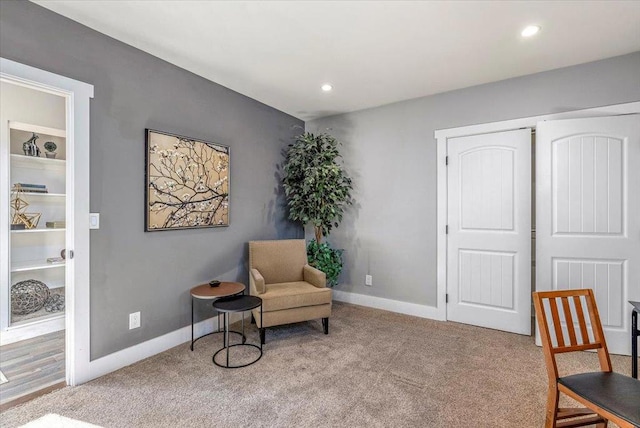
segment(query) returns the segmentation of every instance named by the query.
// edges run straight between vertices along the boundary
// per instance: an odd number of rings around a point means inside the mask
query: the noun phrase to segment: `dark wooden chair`
[[[631,428],[640,426],[640,380],[613,372],[593,292],[590,288],[580,290],[565,290],[533,293],[537,321],[539,327],[549,380],[545,427],[576,427],[594,424],[598,427],[606,427],[609,420],[623,428]],[[601,371],[559,377],[556,359],[556,354],[586,350],[597,350]],[[559,395],[560,391],[582,404],[586,408],[558,408]],[[589,321],[593,333],[591,338],[587,327]],[[555,340],[552,340],[550,326],[552,326]],[[585,315],[584,305],[587,307],[588,319]],[[564,327],[561,320],[565,321]]]

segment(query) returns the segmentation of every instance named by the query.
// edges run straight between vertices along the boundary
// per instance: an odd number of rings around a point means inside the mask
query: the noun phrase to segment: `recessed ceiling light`
[[[321,86],[322,91],[327,92],[331,91],[333,88],[332,84],[326,83]]]
[[[541,27],[536,25],[530,25],[523,29],[521,33],[522,37],[530,37],[536,34],[540,31]]]

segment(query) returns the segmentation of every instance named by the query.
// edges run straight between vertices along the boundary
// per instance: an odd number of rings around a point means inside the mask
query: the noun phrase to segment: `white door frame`
[[[437,273],[436,319],[447,320],[446,304],[447,282],[447,239],[446,230],[448,214],[447,209],[447,168],[446,164],[447,148],[447,140],[450,138],[505,131],[526,128],[534,129],[539,121],[615,115],[623,114],[640,113],[640,102],[635,102],[550,114],[468,126],[438,130],[434,132],[437,148]]]
[[[65,317],[66,331],[65,356],[66,370],[66,380],[68,385],[77,385],[90,379],[90,298],[89,191],[89,184],[90,100],[95,93],[92,85],[2,58],[0,58],[0,80],[64,97],[66,105],[67,160],[66,183],[66,222],[74,226],[66,229],[67,254],[74,251],[73,262],[67,264],[67,275],[74,279],[67,284]],[[8,253],[8,238],[0,240],[0,249],[4,255]],[[8,161],[3,160],[0,170],[8,171]],[[8,271],[9,267],[2,265],[3,271]],[[8,219],[1,219],[8,225]]]

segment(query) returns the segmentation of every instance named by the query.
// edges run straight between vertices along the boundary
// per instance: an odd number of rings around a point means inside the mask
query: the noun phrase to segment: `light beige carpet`
[[[215,367],[210,357],[221,345],[220,334],[197,341],[194,353],[185,344],[76,388],[67,387],[5,412],[2,416],[2,427],[13,427],[51,413],[107,427],[391,427],[542,427],[546,394],[546,375],[542,350],[534,345],[533,338],[448,322],[438,322],[336,302],[328,336],[323,335],[320,321],[268,329],[264,356],[259,362],[247,368],[230,370]],[[563,359],[569,370],[588,370],[597,368],[596,355],[581,353]],[[629,375],[631,358],[612,356],[615,370]],[[257,332],[252,324],[248,340],[257,340]]]

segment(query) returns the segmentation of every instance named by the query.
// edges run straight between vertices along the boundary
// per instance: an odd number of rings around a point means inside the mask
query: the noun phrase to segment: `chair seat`
[[[634,425],[640,425],[640,380],[613,372],[593,372],[591,373],[584,373],[558,378],[558,383],[564,386],[580,396],[607,411]]]
[[[331,303],[331,289],[327,288],[318,288],[305,281],[298,281],[296,282],[289,282],[266,285],[266,292],[259,295],[263,302],[263,311],[268,312],[300,307],[320,305]]]

